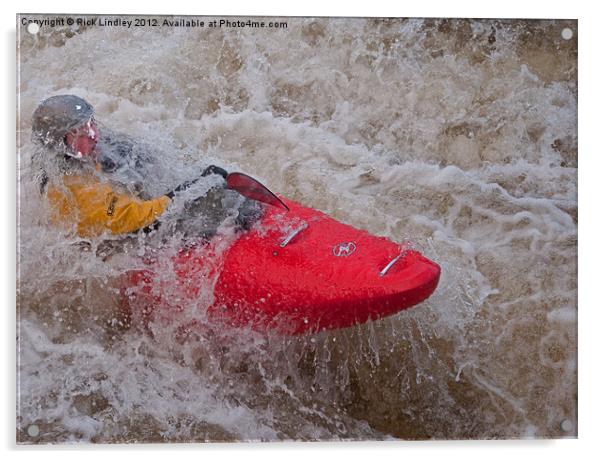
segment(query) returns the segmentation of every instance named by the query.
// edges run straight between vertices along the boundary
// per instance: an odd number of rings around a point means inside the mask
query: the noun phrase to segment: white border
[[[1,6],[3,82],[4,94],[0,124],[4,146],[2,171],[5,175],[2,185],[4,215],[10,217],[1,226],[5,252],[2,276],[4,299],[4,328],[7,357],[3,379],[2,446],[10,455],[18,451],[26,456],[40,452],[49,457],[60,457],[84,450],[93,454],[143,454],[158,457],[174,450],[186,454],[220,456],[233,454],[265,458],[285,455],[289,457],[324,456],[333,454],[357,457],[372,453],[388,457],[407,455],[434,457],[498,457],[526,453],[545,453],[547,457],[581,456],[600,449],[596,443],[601,409],[599,393],[600,379],[598,328],[601,323],[600,301],[594,289],[598,272],[600,213],[599,197],[602,193],[596,185],[601,182],[599,135],[602,104],[599,87],[602,76],[600,70],[599,16],[592,2],[566,1],[531,2],[510,0],[499,2],[467,1],[443,1],[397,2],[373,0],[361,2],[331,2],[312,0],[295,3],[270,1],[202,2],[195,4],[178,0],[131,3],[115,0],[96,2],[55,1],[47,2],[24,0],[13,6],[4,1]],[[14,310],[15,298],[15,85],[15,16],[17,12],[28,13],[72,13],[240,15],[458,17],[579,18],[579,343],[579,440],[547,441],[440,442],[413,443],[271,444],[132,446],[16,448],[14,440],[15,380]]]

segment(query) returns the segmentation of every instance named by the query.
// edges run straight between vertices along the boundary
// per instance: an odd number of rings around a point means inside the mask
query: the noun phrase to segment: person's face
[[[96,157],[96,152],[95,148],[98,141],[99,132],[97,126],[93,120],[91,119],[84,125],[76,129],[74,129],[66,135],[65,142],[77,158],[85,157],[89,157],[93,159]]]

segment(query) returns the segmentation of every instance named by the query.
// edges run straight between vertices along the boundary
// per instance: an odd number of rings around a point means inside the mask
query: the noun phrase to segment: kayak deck
[[[214,289],[214,301],[208,311],[208,318],[237,327],[250,327],[258,331],[274,330],[287,334],[313,333],[324,330],[348,327],[387,316],[422,302],[431,295],[437,286],[440,274],[439,266],[416,251],[405,248],[385,238],[376,236],[337,221],[319,211],[305,207],[293,201],[282,199],[291,211],[285,213],[278,209],[270,207],[260,222],[239,237],[221,256]],[[207,244],[182,249],[174,260],[174,268],[183,297],[193,299],[199,295],[200,276],[207,276]],[[152,269],[141,275],[132,275],[129,279],[130,286],[144,284],[148,292],[154,283]],[[155,302],[162,302],[154,288]]]

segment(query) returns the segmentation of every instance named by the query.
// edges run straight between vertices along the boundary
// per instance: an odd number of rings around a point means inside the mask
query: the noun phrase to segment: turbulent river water
[[[304,18],[268,18],[288,23],[286,28],[44,26],[33,36],[18,22],[18,353],[17,436],[19,442],[118,442],[563,437],[577,434],[577,23],[572,21]],[[103,259],[98,240],[83,241],[49,223],[49,207],[37,187],[30,118],[38,103],[50,95],[77,94],[93,104],[101,125],[130,135],[160,150],[164,173],[148,178],[148,187],[161,194],[211,163],[252,174],[277,192],[352,225],[397,241],[409,240],[442,266],[441,284],[431,298],[416,307],[380,321],[315,335],[288,337],[207,326],[186,340],[174,339],[177,324],[142,330],[122,316],[115,278],[139,262],[135,252]],[[211,298],[211,284],[190,310],[201,318]]]

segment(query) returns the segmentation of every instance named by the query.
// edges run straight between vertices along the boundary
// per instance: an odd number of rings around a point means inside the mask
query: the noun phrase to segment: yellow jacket
[[[64,187],[50,186],[48,190],[48,196],[54,215],[54,221],[73,223],[77,225],[77,233],[82,237],[95,237],[104,233],[121,234],[133,232],[143,228],[151,224],[164,212],[170,201],[167,196],[145,201],[126,193],[116,193],[109,184],[101,182],[98,178],[91,174],[82,175],[64,176],[63,181]]]

